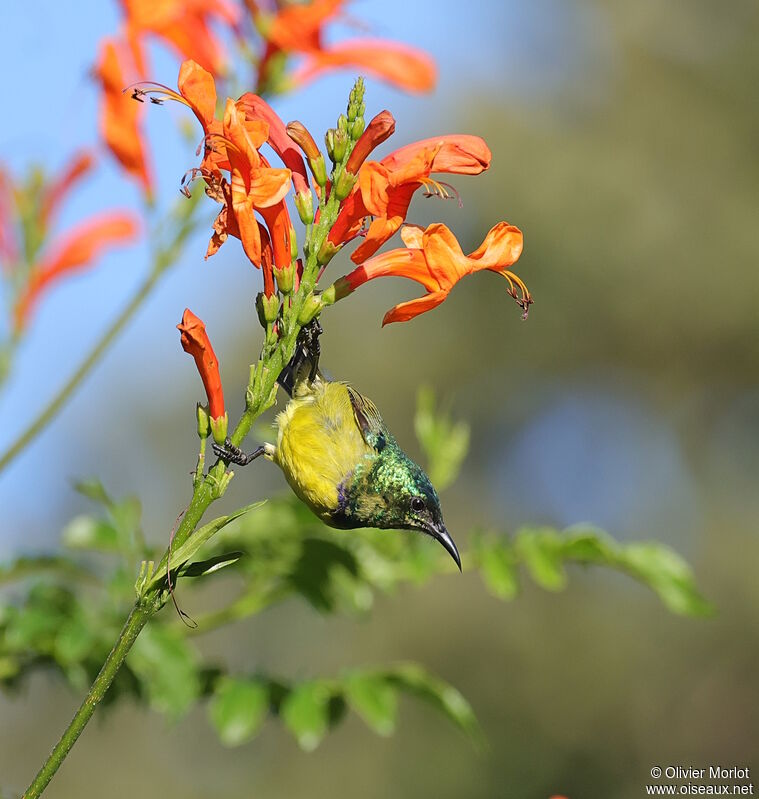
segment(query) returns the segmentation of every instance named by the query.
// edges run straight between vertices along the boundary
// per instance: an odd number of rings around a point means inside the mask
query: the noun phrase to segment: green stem
[[[102,700],[136,638],[155,610],[151,606],[136,605],[130,613],[114,646],[85,698],[59,741],[21,799],[35,799],[40,796],[60,766],[93,714],[98,704]]]

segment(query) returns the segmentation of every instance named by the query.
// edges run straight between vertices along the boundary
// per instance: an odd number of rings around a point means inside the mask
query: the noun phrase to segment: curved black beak
[[[454,560],[460,571],[462,571],[461,561],[459,553],[456,545],[443,523],[441,521],[440,524],[430,527],[430,534],[441,544]]]

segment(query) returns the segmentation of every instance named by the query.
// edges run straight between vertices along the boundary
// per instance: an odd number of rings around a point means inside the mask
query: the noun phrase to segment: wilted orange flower
[[[266,51],[259,67],[259,85],[266,85],[272,66],[278,62],[282,55],[297,54],[303,55],[305,60],[290,78],[293,83],[300,85],[329,70],[350,67],[375,76],[403,89],[417,92],[433,89],[436,79],[436,68],[433,60],[424,52],[408,46],[385,40],[359,39],[331,45],[324,45],[323,29],[327,24],[338,19],[346,0],[314,0],[308,3],[278,4],[273,14],[255,0],[245,0],[257,27],[266,40]]]
[[[343,206],[329,238],[335,245],[349,240],[357,235],[364,219],[370,215],[374,217],[367,231],[365,240],[350,257],[356,263],[360,263],[375,253],[401,226],[406,218],[412,197],[418,189],[424,187],[428,193],[444,197],[453,196],[446,185],[431,178],[432,173],[479,174],[490,166],[491,154],[484,140],[476,135],[453,134],[424,140],[402,147],[380,161],[365,161],[358,170],[358,182]]]
[[[99,59],[94,71],[101,83],[102,93],[100,124],[101,135],[109,149],[125,170],[141,184],[146,195],[150,196],[152,183],[145,150],[139,125],[140,108],[123,91],[128,82],[125,78],[123,65],[125,58],[124,50],[112,40],[107,39],[102,43]]]
[[[139,72],[144,76],[148,70],[141,40],[147,34],[153,34],[174,48],[182,58],[192,59],[217,76],[223,71],[225,59],[222,45],[213,33],[210,26],[215,20],[232,27],[237,23],[239,15],[237,6],[225,0],[121,0],[125,21],[126,34]]]
[[[213,349],[202,320],[192,313],[189,309],[185,309],[181,323],[177,327],[181,334],[181,344],[184,350],[194,358],[195,362],[206,392],[209,408],[209,413],[212,420],[223,419],[226,415],[222,384],[219,371],[218,361]]]
[[[115,245],[124,244],[133,240],[138,233],[138,225],[132,216],[124,213],[113,212],[87,221],[74,228],[60,240],[51,245],[36,264],[32,267],[28,281],[14,305],[14,326],[17,333],[23,329],[33,307],[50,284],[66,276],[91,266],[103,251]]]
[[[368,281],[383,276],[406,277],[422,285],[428,293],[423,297],[399,304],[386,313],[383,320],[383,326],[391,322],[406,321],[439,305],[445,300],[453,287],[464,276],[486,269],[502,275],[509,282],[509,291],[526,313],[532,299],[524,282],[509,269],[517,260],[522,252],[523,238],[521,231],[505,222],[500,222],[489,231],[482,245],[468,256],[464,254],[453,233],[443,223],[432,224],[424,230],[414,225],[405,226],[401,232],[406,248],[392,250],[374,257],[334,284],[336,298],[340,299]]]

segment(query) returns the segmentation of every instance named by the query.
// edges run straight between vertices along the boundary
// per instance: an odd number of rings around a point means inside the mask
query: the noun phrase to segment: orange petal
[[[297,193],[306,193],[309,189],[309,184],[305,164],[301,155],[295,143],[288,134],[285,124],[267,102],[257,95],[250,93],[246,93],[238,101],[238,106],[244,110],[246,118],[256,118],[268,124],[268,142],[292,174],[293,184]]]
[[[353,290],[372,279],[389,276],[404,277],[419,283],[429,291],[435,291],[441,288],[431,274],[427,266],[423,253],[418,250],[411,250],[398,248],[381,254],[367,261],[344,278]]]
[[[377,217],[371,223],[367,231],[365,239],[362,243],[351,255],[351,260],[355,263],[362,263],[372,256],[378,249],[396,233],[401,226],[404,220],[402,216],[395,216],[390,218],[384,217]]]
[[[446,290],[439,291],[430,293],[420,298],[409,301],[396,305],[389,311],[385,315],[382,323],[383,327],[388,323],[407,321],[440,305],[447,297],[449,292]]]
[[[347,67],[357,68],[400,88],[414,92],[430,91],[436,83],[437,71],[434,61],[425,53],[414,48],[390,41],[365,39],[342,42],[329,48],[311,53],[307,61],[292,77],[299,84],[305,83],[326,72]]]
[[[523,247],[523,234],[518,228],[505,222],[498,222],[488,233],[481,246],[469,255],[469,259],[477,262],[475,269],[493,269],[499,271],[515,263],[521,255]]]
[[[470,273],[476,268],[462,252],[460,245],[452,231],[443,224],[437,223],[428,227],[425,231],[423,239],[423,248],[430,272],[435,275],[442,285],[450,287],[464,276]]]
[[[64,276],[81,270],[91,265],[103,251],[114,245],[127,243],[135,239],[139,229],[136,219],[130,214],[114,212],[103,216],[90,219],[71,230],[61,241],[54,243],[52,251],[45,255],[33,271],[32,277],[19,298],[14,310],[15,324],[17,331],[24,327],[31,309],[49,285]]]
[[[124,76],[119,53],[113,41],[106,39],[102,45],[99,59],[95,71],[101,83],[103,91],[101,103],[100,132],[107,146],[124,169],[141,183],[146,194],[150,196],[152,183],[147,163],[147,159],[138,123],[140,105],[122,91],[128,83]]]
[[[270,207],[261,208],[260,212],[266,222],[270,235],[274,262],[279,269],[283,268],[291,263],[291,247],[290,243],[292,226],[286,204],[283,200]]]
[[[390,181],[390,174],[388,168],[377,162],[371,161],[364,164],[360,170],[358,183],[363,200],[364,205],[369,213],[376,216],[384,214],[389,201],[388,192]]]
[[[260,209],[270,207],[280,202],[286,195],[289,189],[292,172],[288,169],[269,168],[263,167],[251,171],[249,197],[255,207]]]
[[[313,0],[309,3],[287,5],[278,11],[266,34],[267,40],[282,50],[295,52],[316,49],[320,48],[320,29],[329,18],[334,16],[346,0]]]
[[[460,174],[478,174],[487,169],[491,161],[491,152],[481,137],[465,134],[450,134],[422,140],[398,149],[382,160],[383,164],[391,170],[396,170],[413,158],[420,150],[431,147],[438,147],[437,152],[430,171]]]
[[[213,75],[194,61],[188,59],[182,63],[178,78],[178,89],[193,111],[206,132],[208,132],[209,123],[214,119],[217,99],[215,84]]]
[[[345,167],[347,171],[354,175],[358,173],[359,169],[371,152],[395,132],[395,119],[388,110],[383,110],[370,121],[354,146]]]

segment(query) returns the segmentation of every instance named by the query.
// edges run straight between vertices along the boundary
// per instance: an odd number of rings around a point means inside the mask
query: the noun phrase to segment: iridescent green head
[[[424,471],[401,450],[391,436],[385,432],[385,439],[376,457],[359,466],[338,488],[338,508],[333,520],[333,525],[346,528],[365,527],[414,530],[429,535],[437,540],[453,558],[457,565],[461,569],[460,557],[456,546],[444,524],[438,495]]]

